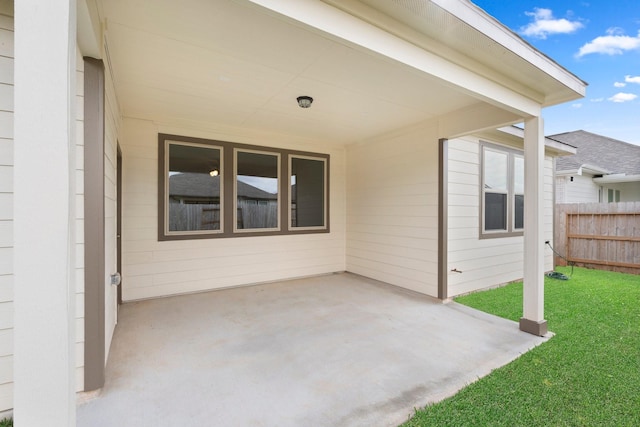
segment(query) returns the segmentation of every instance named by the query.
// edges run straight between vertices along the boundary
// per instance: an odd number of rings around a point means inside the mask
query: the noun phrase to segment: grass
[[[453,397],[419,411],[403,426],[640,426],[640,276],[576,268],[570,281],[545,279],[545,314],[550,330],[557,334],[551,340],[463,389]],[[516,321],[521,317],[522,295],[522,283],[516,283],[501,288],[469,295],[455,299],[460,303]],[[570,269],[558,269],[567,275]]]

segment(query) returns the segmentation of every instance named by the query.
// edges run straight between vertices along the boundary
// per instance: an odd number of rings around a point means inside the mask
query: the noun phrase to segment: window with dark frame
[[[481,141],[481,178],[482,182],[481,201],[481,215],[480,238],[486,238],[502,237],[522,235],[524,226],[524,158],[521,151]]]
[[[171,135],[158,134],[159,146],[158,240],[173,240],[329,232],[329,155]]]
[[[210,233],[219,232],[222,228],[221,220],[222,192],[221,182],[222,148],[214,146],[190,143],[181,143],[173,141],[166,141],[166,196],[167,200],[166,209],[166,233]]]
[[[279,183],[280,157],[278,153],[260,152],[236,149],[234,162],[235,172],[234,192],[235,196],[235,231],[267,229],[279,230]]]
[[[293,155],[289,157],[290,164],[289,168],[290,172],[290,227],[298,229],[311,229],[324,227],[326,223],[325,213],[326,189],[326,160],[319,158],[296,156]]]

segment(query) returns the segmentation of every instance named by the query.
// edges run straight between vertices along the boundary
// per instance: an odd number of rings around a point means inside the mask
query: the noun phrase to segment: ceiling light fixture
[[[309,108],[311,105],[313,101],[313,98],[309,96],[298,96],[297,99],[298,105],[302,108]]]

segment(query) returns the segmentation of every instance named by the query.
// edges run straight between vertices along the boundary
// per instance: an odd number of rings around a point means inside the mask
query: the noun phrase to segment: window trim
[[[515,183],[515,174],[516,170],[515,163],[517,158],[522,159],[523,163],[523,176],[524,174],[524,154],[518,154],[514,153],[512,157],[513,175],[513,188],[512,201],[513,205],[512,214],[512,223],[514,232],[524,232],[524,207],[523,210],[523,224],[522,228],[516,228],[516,205],[515,201],[517,196],[524,196],[524,187],[522,193],[516,192]]]
[[[328,167],[327,169],[328,162],[328,158],[322,157],[298,154],[289,154],[288,157],[288,193],[287,227],[289,231],[303,231],[324,230],[328,228]],[[290,191],[292,184],[292,180],[293,174],[291,173],[293,160],[294,158],[301,159],[319,161],[323,163],[324,180],[323,197],[323,204],[324,208],[323,217],[323,226],[294,227],[291,224],[292,220],[291,216],[292,210],[292,192]]]
[[[330,233],[330,154],[310,152],[265,146],[260,146],[170,134],[158,133],[157,207],[157,241],[164,241],[206,239],[286,235]],[[224,149],[221,160],[221,190],[224,200],[221,199],[221,231],[194,234],[187,232],[175,232],[168,235],[165,231],[165,223],[168,219],[165,209],[165,188],[168,184],[167,173],[165,169],[165,157],[169,154],[164,144],[168,140],[179,143],[190,143],[221,147]],[[236,225],[233,221],[235,204],[233,200],[235,196],[234,185],[235,178],[233,173],[225,173],[222,168],[229,167],[229,171],[235,170],[234,157],[235,148],[242,150],[253,150],[270,154],[278,154],[280,158],[278,169],[280,178],[279,185],[279,229],[254,229],[233,231]],[[290,171],[289,162],[281,159],[287,159],[290,155],[324,159],[325,163],[325,184],[326,202],[324,207],[325,227],[313,229],[290,227],[290,215],[288,203],[290,190]]]
[[[164,215],[163,219],[164,232],[166,236],[201,235],[221,234],[224,229],[224,206],[225,202],[224,195],[224,175],[225,171],[224,160],[224,147],[218,145],[179,141],[171,139],[166,139],[164,150],[164,168],[162,172],[165,176],[164,183],[164,201],[163,199]],[[165,178],[169,170],[170,152],[169,148],[172,143],[178,145],[196,147],[219,150],[220,156],[219,172],[220,180],[219,198],[220,210],[220,228],[217,230],[196,230],[174,231],[169,230],[169,180]]]
[[[515,189],[514,170],[515,156],[524,158],[524,152],[521,150],[481,140],[480,139],[479,168],[480,187],[479,220],[479,239],[486,239],[510,237],[524,236],[524,229],[515,229]],[[505,153],[507,154],[507,210],[506,214],[507,226],[507,230],[485,230],[485,185],[484,166],[485,162],[484,158],[485,148],[494,151]],[[493,192],[503,194],[502,192]]]

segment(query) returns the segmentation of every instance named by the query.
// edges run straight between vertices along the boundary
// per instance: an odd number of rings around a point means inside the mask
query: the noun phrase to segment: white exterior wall
[[[640,182],[626,182],[628,183],[608,184],[603,184],[603,188],[609,188],[613,189],[620,190],[620,202],[635,202],[640,201]]]
[[[123,259],[123,297],[125,301],[216,289],[341,271],[345,271],[345,158],[344,149],[321,143],[303,144],[294,139],[281,136],[251,135],[240,130],[222,133],[218,131],[174,128],[124,117],[120,141],[123,154],[123,229],[122,235]],[[158,133],[165,133],[222,140],[233,142],[330,154],[330,233],[184,240],[159,242],[157,238],[158,204]]]
[[[13,19],[11,15],[0,14],[0,411],[13,408],[13,51],[13,44],[14,34]],[[11,11],[1,11],[6,13]]]
[[[13,340],[14,362],[13,377],[14,383],[13,402],[16,425],[41,425],[62,426],[75,425],[76,321],[76,224],[78,213],[76,187],[77,148],[76,144],[77,96],[75,3],[58,2],[54,5],[31,0],[15,2],[16,29],[14,75],[14,179],[14,310],[15,334]]]
[[[13,405],[13,277],[12,273],[13,219],[12,199],[13,191],[13,36],[13,19],[11,15],[0,14],[0,411],[11,409]],[[75,270],[76,290],[76,388],[79,392],[83,387],[84,346],[84,218],[83,205],[84,190],[83,167],[83,109],[84,105],[83,80],[84,81],[82,56],[78,48],[76,54],[76,79],[77,84],[76,105],[76,223],[76,266]]]
[[[524,244],[522,236],[485,239],[480,239],[480,196],[481,186],[480,163],[480,142],[478,138],[467,137],[449,140],[448,161],[448,272],[448,296],[450,297],[522,279],[523,275]],[[544,169],[545,208],[544,206],[545,239],[553,243],[553,159],[546,155]],[[545,251],[545,270],[553,270],[553,259],[551,250],[547,247]],[[453,268],[463,273],[452,272]]]
[[[556,179],[556,186],[561,187],[564,191],[558,191],[556,201],[558,203],[599,203],[599,185],[593,182],[593,175],[573,175],[571,176],[558,176]],[[573,181],[571,181],[571,177],[573,177]]]
[[[346,266],[348,271],[429,295],[437,297],[438,231],[438,144],[435,128],[425,126],[349,146],[347,153],[347,230]]]

